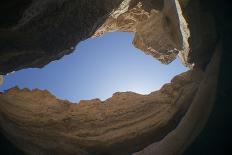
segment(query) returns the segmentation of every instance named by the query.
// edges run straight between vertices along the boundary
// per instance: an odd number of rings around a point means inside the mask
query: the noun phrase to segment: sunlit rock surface
[[[147,54],[151,55],[163,63],[167,64],[171,62],[175,59],[179,52],[185,53],[189,52],[188,42],[187,41],[189,37],[189,32],[186,21],[182,16],[182,12],[178,2],[179,1],[171,0],[158,1],[154,2],[147,0],[149,1],[141,1],[135,5],[129,6],[127,11],[123,12],[117,16],[111,15],[101,27],[96,31],[94,36],[98,36],[108,32],[118,31],[135,32],[135,37],[133,42],[134,46],[140,49]],[[182,58],[183,65],[190,66],[186,60],[186,58]],[[149,5],[149,8],[145,7]]]
[[[188,52],[188,46],[186,41],[189,36],[186,22],[182,16],[182,13],[177,0],[159,0],[155,1],[147,0],[116,0],[112,1],[104,0],[96,1],[92,0],[88,1],[83,0],[79,1],[63,0],[53,1],[55,0],[37,1],[31,1],[27,0],[24,5],[20,6],[20,12],[14,20],[3,20],[0,24],[0,45],[0,50],[6,52],[0,53],[0,74],[4,74],[24,68],[33,67],[42,67],[51,61],[59,59],[65,55],[71,53],[79,42],[93,36],[98,36],[104,33],[112,31],[124,31],[135,32],[136,35],[133,43],[136,47],[153,56],[163,63],[170,63],[180,51]],[[11,10],[18,6],[7,4],[11,2],[6,2],[4,9],[7,7]],[[187,61],[183,61],[183,64],[188,65]],[[9,18],[14,15],[10,14]]]
[[[1,127],[4,133],[9,136],[11,141],[22,150],[31,154],[35,153],[50,154],[116,154],[127,154],[132,153],[141,149],[152,142],[161,140],[167,133],[174,129],[186,111],[192,100],[203,75],[202,71],[189,71],[175,77],[170,84],[165,84],[160,90],[147,95],[141,95],[130,92],[120,93],[116,93],[110,98],[105,101],[96,100],[82,101],[78,104],[74,104],[67,101],[58,100],[47,91],[33,90],[12,88],[5,93],[0,95],[0,115],[1,113],[0,121]]]
[[[213,108],[216,96],[217,89],[218,83],[218,75],[220,66],[221,56],[221,51],[219,46],[217,46],[213,57],[210,62],[210,63],[207,67],[206,71],[198,88],[197,93],[195,93],[193,98],[191,102],[192,102],[186,113],[181,120],[176,128],[164,137],[161,141],[153,143],[141,151],[134,154],[135,155],[155,155],[153,154],[162,155],[180,155],[184,153],[184,152],[200,133],[204,127],[208,119]],[[197,151],[200,152],[200,150]]]

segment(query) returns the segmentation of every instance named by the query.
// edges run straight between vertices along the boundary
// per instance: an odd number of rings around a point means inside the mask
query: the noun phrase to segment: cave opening
[[[114,155],[127,154],[141,155],[154,154],[179,154],[184,153],[188,147],[195,148],[195,142],[201,145],[203,135],[208,135],[208,128],[214,128],[209,124],[214,121],[215,111],[214,103],[218,87],[217,83],[220,65],[221,42],[214,26],[219,25],[211,21],[213,13],[205,12],[200,1],[192,1],[186,6],[187,1],[167,0],[161,5],[151,0],[139,1],[135,0],[132,6],[128,0],[121,1],[119,8],[119,1],[108,2],[107,0],[100,3],[93,1],[49,1],[41,7],[42,1],[33,1],[31,5],[31,0],[22,1],[22,6],[18,2],[18,7],[10,1],[3,1],[3,5],[10,4],[8,8],[19,8],[11,15],[11,9],[7,9],[10,19],[5,18],[0,24],[0,29],[3,28],[1,42],[5,45],[0,47],[1,51],[1,74],[5,75],[13,71],[22,70],[12,74],[6,75],[4,85],[0,87],[0,92],[17,85],[21,88],[27,87],[30,89],[20,89],[14,88],[0,94],[0,136],[4,136],[18,148],[27,154],[100,154],[110,154]],[[133,33],[109,33],[98,38],[90,39],[79,44],[73,54],[60,58],[72,52],[77,42],[93,36],[97,36],[111,31],[132,32],[136,33],[133,43],[141,52],[131,45]],[[95,100],[85,101],[75,104],[57,98],[69,100],[73,102],[95,98],[108,99],[104,101]],[[183,64],[188,66],[190,70],[181,65],[180,60],[175,58],[178,54]],[[41,69],[21,69],[30,67],[44,67]],[[36,88],[49,91],[34,90],[29,91]],[[163,65],[159,63],[168,64],[173,61],[170,65]],[[133,91],[124,93],[113,93],[118,92]],[[151,92],[162,87],[159,91]],[[32,6],[24,12],[29,5]],[[0,86],[2,80],[0,74]],[[14,149],[9,148],[10,152]],[[4,139],[2,143],[6,143]]]
[[[168,65],[162,64],[151,56],[145,54],[141,51],[133,46],[132,41],[135,33],[116,32],[111,33],[107,33],[102,36],[95,38],[91,38],[82,42],[76,46],[75,51],[71,54],[63,57],[61,60],[52,62],[41,69],[33,68],[22,70],[6,75],[4,79],[4,84],[0,87],[0,91],[4,91],[12,87],[18,86],[20,88],[47,90],[60,99],[67,100],[77,103],[81,100],[87,100],[97,98],[104,100],[112,96],[115,92],[125,92],[129,91],[141,94],[148,94],[156,90],[159,90],[165,83],[169,83],[172,78],[177,75],[188,70],[188,68],[184,67],[178,58]]]

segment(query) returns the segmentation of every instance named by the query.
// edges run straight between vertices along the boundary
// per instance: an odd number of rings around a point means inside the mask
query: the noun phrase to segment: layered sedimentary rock
[[[200,132],[206,121],[213,105],[216,88],[220,54],[220,47],[218,41],[213,17],[202,4],[201,1],[195,0],[180,5],[177,0],[92,0],[46,0],[42,1],[24,0],[20,2],[14,1],[3,1],[0,10],[9,16],[3,17],[0,23],[0,74],[6,74],[13,71],[31,67],[42,67],[48,63],[72,52],[78,43],[90,37],[96,37],[105,33],[114,31],[135,32],[135,38],[133,43],[136,47],[164,63],[170,63],[178,55],[181,59],[183,64],[191,68],[191,70],[174,78],[171,83],[163,86],[160,90],[147,95],[141,95],[130,92],[124,93],[117,93],[105,101],[101,101],[97,99],[89,101],[81,101],[78,105],[58,99],[47,91],[12,88],[6,92],[0,94],[0,124],[1,132],[18,148],[28,154],[58,154],[62,155],[71,154],[130,154],[136,152],[140,154],[153,154],[162,155],[181,154],[187,148]],[[211,53],[216,53],[213,59]],[[9,11],[14,8],[15,12]]]
[[[204,127],[208,119],[213,108],[216,96],[218,80],[218,75],[220,66],[221,56],[221,50],[219,46],[216,47],[214,55],[209,64],[204,75],[200,84],[199,85],[197,93],[193,97],[191,105],[185,115],[179,123],[177,127],[163,138],[161,141],[154,143],[150,145],[141,151],[134,154],[135,155],[152,155],[156,154],[161,155],[179,155],[184,153],[184,152],[200,133]]]
[[[0,122],[2,131],[6,134],[13,143],[25,152],[32,154],[124,154],[129,154],[141,149],[152,142],[161,140],[167,133],[174,129],[188,108],[192,100],[204,73],[200,71],[189,71],[173,78],[172,82],[163,86],[160,90],[147,95],[141,95],[130,92],[120,93],[116,93],[110,98],[105,101],[101,101],[97,99],[88,101],[82,101],[78,104],[75,104],[57,99],[47,91],[22,89],[12,88],[5,93],[0,95]]]

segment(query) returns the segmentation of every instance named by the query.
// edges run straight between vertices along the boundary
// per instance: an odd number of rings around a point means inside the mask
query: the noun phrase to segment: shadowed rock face
[[[111,154],[130,154],[137,152],[136,154],[151,154],[164,155],[181,154],[191,143],[200,132],[207,120],[214,102],[214,95],[216,90],[218,70],[220,58],[220,45],[217,41],[217,35],[212,14],[208,13],[198,0],[191,1],[186,5],[180,5],[177,0],[92,0],[46,0],[42,1],[30,0],[25,0],[20,3],[16,0],[2,2],[1,8],[6,11],[9,17],[1,21],[0,26],[0,74],[6,74],[13,71],[31,67],[42,67],[51,61],[59,59],[65,55],[71,53],[77,43],[90,37],[96,37],[108,32],[116,31],[131,32],[135,33],[133,44],[138,48],[164,63],[168,64],[178,56],[181,58],[183,64],[191,68],[191,70],[174,77],[170,84],[164,85],[160,90],[147,95],[140,95],[132,92],[116,93],[110,98],[105,101],[98,100],[82,101],[77,105],[66,101],[59,100],[47,91],[12,88],[6,92],[0,95],[0,124],[1,132],[18,148],[28,154],[56,154],[60,155],[75,154],[85,155],[96,154],[102,155]],[[17,13],[10,13],[8,9],[15,9]]]
[[[163,138],[161,141],[154,143],[150,145],[141,151],[134,154],[137,155],[144,155],[142,154],[151,155],[155,154],[162,155],[171,155],[175,154],[176,155],[183,154],[184,152],[195,139],[199,134],[204,127],[212,110],[216,94],[217,83],[218,77],[219,67],[221,56],[221,51],[218,45],[212,58],[200,83],[197,91],[192,99],[191,104],[187,111],[185,115],[179,123],[177,127]]]
[[[0,12],[1,16],[0,14],[1,19],[0,24],[0,28],[2,29],[7,28],[5,29],[12,27],[16,25],[19,19],[20,21],[21,17],[22,19],[23,13],[29,6],[32,2],[32,0],[3,0],[1,1]]]
[[[72,52],[74,47],[82,40],[89,38],[95,31],[98,26],[101,25],[111,12],[119,6],[122,0],[113,0],[115,1],[101,0],[96,1],[94,0],[77,0],[79,1],[71,0],[44,0],[42,1],[32,1],[26,8],[19,6],[21,9],[25,9],[21,17],[17,17],[12,23],[10,23],[4,19],[0,26],[0,51],[5,51],[0,53],[0,74],[4,74],[24,68],[33,67],[42,67],[51,61],[58,59]],[[6,2],[1,6],[11,10],[15,10],[19,5],[13,5],[18,1],[12,0],[11,5]],[[4,12],[1,16],[5,16]],[[14,15],[15,14],[9,16],[9,18]],[[15,26],[11,24],[16,23]],[[11,25],[8,27],[5,25]]]
[[[21,7],[25,9],[18,21],[14,21],[15,25],[7,27],[4,25],[9,25],[8,21],[3,22],[0,26],[0,51],[6,51],[0,54],[0,74],[4,74],[24,68],[33,67],[42,67],[51,61],[59,59],[65,55],[71,53],[79,42],[92,36],[98,36],[106,32],[113,31],[127,31],[136,33],[134,41],[134,45],[148,54],[152,55],[163,63],[169,63],[174,60],[179,51],[184,50],[184,54],[189,51],[187,41],[189,36],[186,22],[183,19],[179,4],[172,0],[165,0],[164,2],[159,0],[155,1],[143,0],[139,1],[135,0],[116,0],[112,1],[104,0],[96,1],[92,0],[88,1],[84,0],[80,1],[66,0],[46,0],[44,1],[32,1],[27,8]],[[183,61],[184,65],[189,65],[187,61]],[[10,5],[13,9],[18,6]]]

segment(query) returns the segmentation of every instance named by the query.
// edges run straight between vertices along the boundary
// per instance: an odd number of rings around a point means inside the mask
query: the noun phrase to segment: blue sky
[[[82,42],[77,45],[75,52],[62,58],[61,60],[52,62],[41,69],[27,69],[21,70],[9,75],[5,76],[4,83],[0,88],[0,92],[6,90],[16,85],[22,88],[26,87],[31,89],[38,88],[43,90],[47,89],[59,99],[66,99],[73,102],[78,102],[79,100],[83,100],[97,98],[104,100],[111,96],[115,92],[132,91],[143,94],[147,94],[155,90],[157,90],[164,84],[168,82],[176,75],[187,70],[181,63],[179,59],[177,59],[168,65],[164,65],[150,56],[145,54],[141,51],[132,46],[132,42],[134,34],[130,33],[115,32],[113,33],[109,33],[97,38],[92,38]]]

